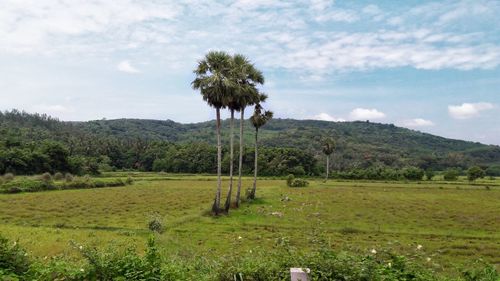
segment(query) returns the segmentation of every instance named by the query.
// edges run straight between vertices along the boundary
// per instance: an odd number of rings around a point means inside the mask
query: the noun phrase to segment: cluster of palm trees
[[[244,56],[239,54],[231,55],[222,51],[211,51],[199,62],[194,72],[196,77],[192,84],[193,89],[200,91],[204,101],[216,110],[217,159],[217,190],[212,209],[213,214],[228,213],[231,206],[233,187],[234,159],[234,118],[235,112],[240,112],[240,133],[238,183],[234,205],[239,208],[241,194],[243,151],[244,146],[243,135],[245,109],[250,106],[256,106],[251,121],[256,130],[254,185],[248,198],[255,198],[257,170],[257,136],[259,128],[272,118],[272,112],[263,110],[262,104],[267,98],[266,94],[261,93],[257,87],[264,84],[264,75]],[[221,110],[227,108],[230,112],[230,166],[229,185],[224,208],[221,208],[221,188],[222,184],[221,177],[222,148],[221,143]]]

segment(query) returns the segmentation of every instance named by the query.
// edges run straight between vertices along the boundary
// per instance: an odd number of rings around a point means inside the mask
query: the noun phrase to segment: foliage
[[[43,264],[38,261],[30,261],[25,257],[24,252],[19,246],[9,247],[9,241],[0,237],[0,262],[8,258],[7,262],[0,263],[0,277],[10,276],[15,279],[30,280],[175,280],[287,280],[289,276],[289,268],[299,266],[311,269],[311,280],[377,280],[414,281],[451,280],[437,274],[432,269],[420,266],[403,256],[387,253],[379,255],[356,255],[343,252],[337,253],[324,246],[311,254],[301,254],[294,252],[287,243],[279,244],[273,251],[232,257],[222,257],[215,260],[203,259],[199,257],[181,260],[161,255],[157,247],[154,237],[149,238],[144,255],[138,255],[133,247],[122,251],[115,248],[110,248],[104,251],[82,245],[75,247],[85,259],[88,264],[79,266],[57,258]],[[496,281],[500,276],[497,270],[491,265],[477,264],[475,268],[464,271],[461,278],[453,279],[457,281]]]
[[[422,169],[415,167],[408,167],[403,170],[403,176],[408,180],[422,180],[423,176],[424,176],[424,172]]]
[[[458,178],[460,174],[460,170],[455,168],[450,168],[445,171],[443,177],[444,175],[444,180],[451,181],[456,181]]]
[[[1,184],[0,185],[0,193],[36,192],[40,191],[72,189],[90,188],[113,187],[124,186],[127,184],[133,183],[125,179],[125,181],[120,178],[110,179],[93,179],[89,177],[78,177],[74,180],[72,176],[67,175],[66,181],[53,182],[51,175],[47,173],[40,176],[34,177],[18,177],[14,180]],[[69,182],[68,179],[72,179]]]
[[[54,173],[97,174],[99,169],[110,170],[131,169],[145,171],[157,171],[201,173],[216,173],[214,121],[185,125],[169,121],[125,119],[82,122],[62,122],[45,115],[29,114],[14,110],[9,112],[0,112],[0,173],[31,174]],[[478,165],[487,170],[489,175],[500,175],[495,172],[500,165],[500,147],[447,139],[383,124],[360,122],[331,122],[308,120],[272,119],[259,132],[264,155],[259,156],[259,165],[265,167],[267,159],[275,156],[265,156],[266,151],[271,154],[282,153],[279,149],[295,150],[313,159],[315,163],[312,168],[306,167],[309,163],[300,163],[307,175],[320,175],[325,166],[320,144],[322,139],[334,133],[336,137],[336,148],[332,158],[332,169],[340,172],[373,168],[402,169],[410,166],[437,171],[458,167],[463,168]],[[243,171],[248,174],[253,172],[253,150],[245,150]],[[245,130],[244,138],[246,143],[253,141],[253,130]],[[286,175],[291,172],[282,170],[275,174],[269,170],[264,175]],[[222,132],[227,134],[229,123],[224,120]],[[244,124],[247,129],[252,126],[248,119]],[[223,169],[227,169],[229,162],[225,162]]]
[[[334,152],[335,148],[335,140],[334,142],[333,138],[330,137],[322,140],[322,152],[326,155],[330,155]]]
[[[56,172],[54,175],[54,180],[59,181],[63,180],[64,179],[64,175],[60,172]]]
[[[163,222],[161,218],[158,214],[154,214],[151,218],[148,224],[148,226],[149,230],[150,230],[157,233],[163,233],[164,229]]]
[[[485,171],[478,166],[474,166],[474,167],[469,168],[467,172],[467,177],[469,181],[474,181],[478,179],[483,178],[485,175]]]
[[[5,175],[4,173],[3,180],[7,182],[9,181],[11,181],[16,177],[11,173],[6,173]]]
[[[0,278],[3,275],[7,276],[12,274],[13,275],[20,275],[24,274],[28,271],[30,262],[25,251],[21,248],[18,242],[13,242],[0,235]]]
[[[427,169],[425,172],[425,176],[428,181],[431,181],[436,174],[435,171],[434,171],[431,169]]]
[[[287,186],[290,187],[306,187],[310,184],[309,183],[307,180],[296,178],[295,177],[293,174],[289,174],[287,178]]]
[[[496,166],[491,166],[487,168],[485,172],[487,176],[500,176],[500,165],[494,165]]]
[[[46,172],[47,173],[42,173],[44,174],[40,175],[39,179],[44,182],[46,183],[50,183],[52,181],[52,177],[51,174]]]

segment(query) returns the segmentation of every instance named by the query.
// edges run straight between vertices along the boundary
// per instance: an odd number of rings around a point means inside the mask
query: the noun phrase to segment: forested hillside
[[[215,171],[215,126],[213,121],[191,124],[183,124],[172,121],[125,119],[82,122],[62,122],[44,115],[30,114],[17,111],[0,113],[0,173],[11,172],[22,174],[59,171],[78,173],[95,173],[99,170],[130,169],[182,172],[211,173]],[[444,138],[390,125],[366,122],[332,122],[309,120],[273,119],[260,131],[262,150],[260,159],[263,175],[281,175],[289,173],[304,174],[321,174],[324,169],[320,141],[325,136],[332,136],[337,144],[332,163],[333,169],[343,171],[359,168],[388,167],[397,169],[414,165],[423,169],[443,170],[452,167],[466,168],[476,164],[486,168],[500,165],[500,147]],[[251,173],[253,160],[253,129],[247,121],[245,131],[246,147],[244,172]],[[223,141],[228,142],[228,121],[223,121]],[[228,158],[225,152],[224,167],[228,168]]]

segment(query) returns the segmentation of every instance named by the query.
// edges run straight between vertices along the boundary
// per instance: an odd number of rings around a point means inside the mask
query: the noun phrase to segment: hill
[[[215,122],[211,121],[191,124],[183,124],[172,121],[130,119],[100,120],[84,122],[62,122],[45,115],[32,114],[16,111],[0,113],[0,172],[15,171],[19,173],[30,173],[48,170],[76,170],[72,166],[83,166],[85,172],[106,168],[154,170],[155,161],[157,170],[204,172],[212,172],[215,161],[213,154],[215,138]],[[306,174],[321,174],[323,163],[320,141],[324,136],[332,136],[338,144],[333,156],[333,170],[348,170],[358,168],[381,167],[401,168],[409,166],[415,166],[425,169],[441,170],[452,167],[466,168],[476,164],[485,167],[500,166],[500,147],[465,141],[448,139],[388,124],[365,122],[333,122],[310,120],[273,119],[261,131],[260,135],[263,148],[262,158],[264,172],[268,163],[269,172],[282,166],[280,174],[289,172],[299,165]],[[253,129],[248,121],[245,124],[245,136],[247,147],[245,154],[245,171],[251,173],[253,157]],[[67,157],[67,163],[58,163],[56,168],[40,168],[36,171],[28,167],[30,163],[41,162],[47,167],[55,164],[45,163],[61,153]],[[224,141],[227,145],[229,121],[224,119],[223,126]],[[171,167],[175,161],[175,168]]]
[[[473,164],[486,166],[500,163],[500,147],[465,141],[449,139],[400,127],[390,124],[385,124],[366,122],[334,122],[311,120],[273,119],[260,131],[261,145],[268,147],[289,147],[296,148],[310,152],[317,156],[321,154],[320,147],[321,138],[328,136],[334,137],[337,142],[334,165],[341,169],[349,167],[365,167],[377,164],[392,166],[401,166],[410,165],[426,167],[438,165],[444,167],[466,167]],[[187,124],[183,124],[172,121],[129,119],[119,119],[115,120],[103,120],[75,123],[77,127],[86,132],[107,136],[113,136],[121,139],[136,138],[184,143],[189,142],[202,142],[215,143],[215,121]],[[253,143],[253,129],[248,121],[245,124],[245,138],[247,143]],[[228,141],[229,123],[227,119],[222,122],[223,127],[224,141]]]

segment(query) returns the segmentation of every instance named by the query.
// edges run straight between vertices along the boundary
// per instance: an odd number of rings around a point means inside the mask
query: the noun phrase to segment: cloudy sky
[[[500,145],[500,4],[499,0],[441,1],[347,1],[315,0],[278,1],[266,0],[210,1],[200,0],[158,1],[106,0],[0,0],[0,110],[16,108],[32,112],[47,113],[63,120],[82,120],[129,117],[137,118],[170,119],[181,122],[195,122],[213,119],[214,113],[190,87],[196,62],[209,50],[223,50],[245,54],[265,73],[266,83],[263,89],[270,97],[267,107],[275,111],[276,117],[340,121],[347,120],[370,120],[374,122],[390,123],[443,136]]]

